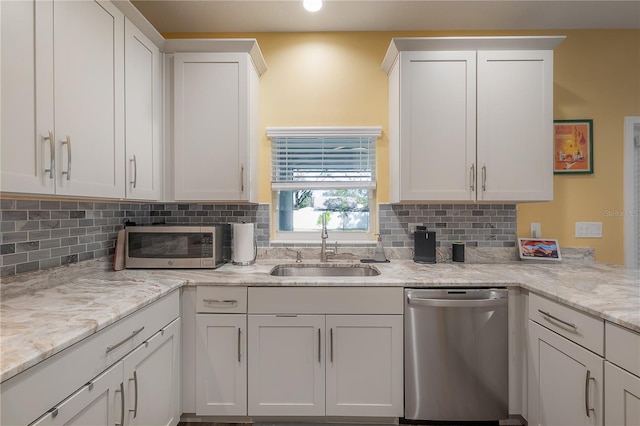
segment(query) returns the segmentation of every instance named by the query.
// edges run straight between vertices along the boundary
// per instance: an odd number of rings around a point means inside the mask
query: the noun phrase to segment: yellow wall
[[[607,216],[608,211],[624,211],[623,188],[623,116],[640,115],[640,30],[567,30],[562,31],[460,32],[380,32],[217,34],[165,34],[166,38],[249,37],[257,39],[269,69],[261,80],[260,118],[262,138],[260,142],[260,203],[270,203],[270,145],[263,130],[268,126],[379,125],[383,127],[383,135],[379,142],[378,161],[378,202],[388,202],[388,138],[385,131],[388,123],[388,104],[387,77],[379,67],[392,37],[415,36],[503,35],[566,35],[567,39],[556,48],[554,58],[554,119],[590,118],[594,120],[594,175],[555,175],[554,180],[554,202],[519,204],[518,209],[518,236],[529,236],[529,222],[541,222],[543,236],[559,238],[562,247],[595,247],[597,260],[610,263],[623,264],[623,216]],[[603,222],[603,239],[574,239],[575,221]]]

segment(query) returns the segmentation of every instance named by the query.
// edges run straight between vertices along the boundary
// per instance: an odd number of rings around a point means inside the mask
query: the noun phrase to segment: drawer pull
[[[55,407],[49,410],[49,411],[51,414],[52,418],[56,418],[59,413],[59,411],[57,407]]]
[[[61,142],[62,145],[67,145],[67,170],[61,172],[62,175],[66,175],[66,179],[68,182],[71,178],[72,156],[72,147],[70,138],[67,134],[67,136],[66,140]]]
[[[330,331],[330,362],[333,363],[334,342],[333,335],[333,328],[331,328]]]
[[[470,172],[470,188],[471,192],[475,192],[475,180],[476,178],[475,173],[475,163],[471,165]]]
[[[144,326],[134,331],[133,331],[131,335],[125,338],[119,342],[113,345],[108,346],[106,349],[106,353],[108,353],[122,345],[128,341],[132,339],[138,334],[144,330]]]
[[[49,141],[50,149],[50,164],[49,169],[44,169],[45,173],[49,173],[50,179],[54,179],[55,171],[55,140],[52,131],[48,131],[48,137],[46,137],[42,138],[46,141]]]
[[[210,299],[203,299],[204,304],[205,303],[212,304],[216,303],[219,304],[231,304],[233,305],[238,303],[239,302],[235,299],[212,299],[208,298]]]
[[[121,407],[121,413],[120,423],[115,423],[116,426],[124,426],[125,397],[124,394],[124,382],[120,382],[120,389],[115,391],[116,393],[120,391]]]
[[[554,316],[549,313],[542,310],[538,309],[538,312],[543,315],[546,320],[549,321],[553,320],[558,322],[566,326],[572,328],[576,333],[577,331],[577,327],[575,324],[571,323],[568,322]]]
[[[318,328],[318,363],[321,363],[321,330],[322,329]]]
[[[240,364],[241,360],[241,328],[238,328],[238,361]]]
[[[137,372],[135,369],[133,372],[133,378],[128,380],[133,380],[134,382],[134,407],[133,409],[129,409],[129,411],[134,413],[133,416],[134,420],[137,416],[138,406],[138,387]]]
[[[587,370],[586,374],[585,387],[585,405],[586,413],[587,417],[590,417],[590,412],[595,412],[595,409],[589,407],[589,393],[590,387],[589,389],[589,384],[591,380],[595,381],[595,378],[590,377],[590,370]]]

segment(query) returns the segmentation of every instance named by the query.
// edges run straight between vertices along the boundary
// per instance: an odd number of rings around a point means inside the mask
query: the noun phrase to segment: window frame
[[[383,129],[379,126],[363,126],[355,127],[267,127],[267,137],[271,140],[277,137],[307,137],[312,138],[335,137],[347,138],[368,137],[374,139],[374,143],[381,135]],[[333,232],[329,229],[329,241],[346,242],[356,244],[370,243],[375,240],[375,229],[377,229],[377,177],[375,173],[377,168],[377,155],[373,165],[373,186],[370,182],[362,181],[362,189],[369,189],[369,229],[365,231],[341,232]],[[320,231],[313,232],[297,231],[279,231],[278,193],[283,188],[275,188],[272,180],[271,187],[271,209],[272,243],[302,243],[320,244]],[[326,190],[339,189],[345,189],[342,184],[335,187],[327,187]],[[312,189],[302,182],[298,189]],[[273,162],[272,160],[270,175],[273,176]],[[357,188],[357,181],[349,188]]]

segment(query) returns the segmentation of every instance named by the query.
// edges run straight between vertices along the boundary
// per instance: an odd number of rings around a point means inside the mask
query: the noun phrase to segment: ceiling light
[[[322,0],[303,0],[303,6],[307,11],[311,12],[315,12],[319,11],[322,7],[323,3],[322,4]]]

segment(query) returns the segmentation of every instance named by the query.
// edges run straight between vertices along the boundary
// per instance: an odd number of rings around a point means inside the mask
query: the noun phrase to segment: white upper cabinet
[[[50,194],[55,193],[55,165],[56,149],[53,137],[54,126],[53,119],[53,46],[52,40],[53,26],[53,2],[22,1],[4,1],[0,3],[1,27],[1,125],[1,191]],[[33,84],[37,79],[41,84]]]
[[[478,175],[476,189],[476,199],[486,201],[545,201],[553,199],[553,52],[549,50],[526,50],[522,51],[478,51],[477,124],[477,159]]]
[[[174,199],[178,201],[240,201],[257,202],[258,100],[259,67],[254,59],[263,60],[258,48],[256,54],[240,51],[240,44],[237,51],[232,53],[201,52],[175,53],[173,60],[173,173]],[[236,41],[246,46],[247,40],[227,40],[227,52],[232,51]],[[255,52],[257,45],[254,39],[249,46]],[[216,49],[218,40],[211,40],[211,47]],[[189,49],[178,44],[175,49]]]
[[[395,102],[391,111],[395,120],[390,120],[390,140],[394,149],[390,153],[390,181],[396,183],[390,187],[393,200],[469,200],[473,194],[469,186],[469,180],[475,160],[476,150],[475,136],[476,64],[476,51],[444,52],[434,51],[430,52],[407,52],[402,54],[400,66],[393,69],[390,76],[392,93],[389,98]]]
[[[392,41],[382,66],[389,76],[389,139],[390,201],[543,201],[553,199],[553,128],[553,49],[564,37],[471,37],[467,38],[397,38]]]
[[[124,196],[124,16],[112,3],[99,1],[63,1],[43,2],[39,1],[16,5],[11,2],[2,2],[2,142],[3,191],[117,198]]]
[[[130,199],[159,200],[161,196],[161,121],[162,89],[161,80],[162,60],[158,47],[127,19],[125,23],[125,137],[126,151],[125,169],[126,179],[126,196]]]

